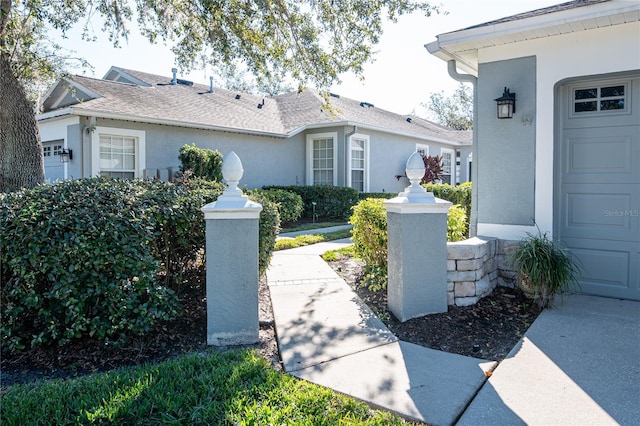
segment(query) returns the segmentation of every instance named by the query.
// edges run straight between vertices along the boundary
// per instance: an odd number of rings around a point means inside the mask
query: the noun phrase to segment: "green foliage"
[[[429,184],[423,185],[428,192],[432,192],[437,197],[451,202],[455,205],[456,204],[464,208],[467,220],[466,228],[463,234],[468,237],[468,222],[471,215],[472,187],[472,182],[467,182],[460,185],[454,186],[447,184]]]
[[[371,198],[375,198],[390,199],[398,196],[398,193],[388,192],[377,192],[375,193],[359,193],[359,201],[366,200],[364,199]]]
[[[301,217],[303,210],[303,205],[302,198],[297,193],[290,191],[279,189],[255,189],[249,192],[252,193],[261,193],[263,197],[264,197],[277,205],[282,225],[296,221]]]
[[[260,276],[264,275],[269,265],[275,246],[277,237],[280,227],[280,218],[277,205],[259,193],[249,194],[248,198],[261,204],[263,208],[260,213],[259,222],[259,245],[258,249],[259,273]]]
[[[176,298],[170,289],[155,282],[161,267],[153,252],[154,226],[138,199],[141,187],[137,182],[102,179],[67,180],[56,185],[46,185],[7,195],[0,200],[0,258],[3,289],[1,297],[3,319],[1,330],[3,345],[13,350],[29,345],[36,346],[52,343],[65,344],[74,339],[90,337],[107,342],[116,342],[129,333],[137,334],[145,332],[158,320],[173,318],[176,313]]]
[[[467,235],[466,233],[468,228],[467,217],[464,209],[459,205],[454,205],[449,209],[447,221],[447,241],[452,242],[460,241],[466,239]]]
[[[348,229],[318,234],[305,234],[297,236],[293,238],[281,238],[276,241],[275,251],[301,247],[327,241],[331,241],[351,237],[351,231]]]
[[[160,425],[169,424],[224,425],[229,424],[282,425],[286,424],[327,425],[341,424],[396,425],[406,424],[402,419],[388,412],[372,410],[367,404],[316,385],[276,371],[256,351],[242,350],[212,351],[184,356],[165,362],[127,368],[66,380],[50,380],[14,386],[1,393],[0,416],[4,425],[128,424],[133,425],[149,424]]]
[[[330,250],[324,253],[321,257],[326,261],[333,261],[337,260],[342,257],[355,257],[355,252],[352,244],[335,250]]]
[[[179,159],[181,163],[180,169],[182,173],[186,173],[187,171],[191,171],[195,177],[217,182],[222,182],[222,167],[223,157],[220,151],[196,147],[195,144],[182,146],[179,151]]]
[[[353,214],[350,219],[350,222],[353,226],[352,233],[352,237],[354,244],[354,253],[365,262],[365,280],[369,289],[375,291],[386,288],[387,250],[387,223],[386,210],[383,204],[384,199],[369,198],[359,202],[353,209]]]
[[[284,187],[278,186],[267,186],[262,189],[280,189],[290,191],[298,194],[302,199],[304,206],[303,217],[308,218],[312,218],[314,213],[314,207],[313,203],[315,203],[315,213],[316,217],[343,219],[348,218],[351,213],[351,208],[359,201],[359,195],[358,191],[352,188],[331,186],[327,185],[315,185],[311,186],[288,186]]]
[[[456,130],[471,130],[473,127],[473,91],[472,86],[461,83],[451,96],[445,97],[443,92],[431,94],[429,104],[425,106],[433,113],[433,118],[440,124]]]
[[[554,296],[557,292],[567,290],[573,285],[579,286],[575,276],[579,272],[577,267],[573,262],[568,253],[555,242],[549,238],[547,234],[539,231],[536,236],[528,232],[512,255],[511,261],[519,273],[522,287],[525,292],[534,299],[541,308],[548,306],[553,300]]]
[[[376,291],[385,289],[387,281],[387,245],[388,239],[386,210],[383,203],[386,199],[370,198],[361,201],[354,207],[350,222],[353,226],[352,237],[354,244],[354,254],[365,262],[365,281],[369,290]],[[466,238],[466,231],[467,227],[465,211],[459,205],[453,205],[449,211],[447,226],[447,241],[458,241]]]
[[[106,178],[61,181],[54,185],[45,185],[0,197],[0,258],[2,290],[1,299],[3,321],[0,327],[3,346],[12,350],[55,343],[63,345],[76,339],[91,338],[114,344],[131,334],[145,333],[157,321],[176,317],[179,275],[187,268],[201,266],[205,240],[205,224],[201,209],[204,205],[216,200],[223,188],[221,184],[195,179],[175,183],[135,180],[114,180]],[[259,227],[259,269],[262,274],[266,271],[275,243],[279,223],[277,207],[267,200],[257,200],[263,203]]]

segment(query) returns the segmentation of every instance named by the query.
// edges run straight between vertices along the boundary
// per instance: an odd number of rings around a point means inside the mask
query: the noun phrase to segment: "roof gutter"
[[[465,83],[471,83],[473,87],[473,132],[472,141],[473,162],[478,165],[477,129],[478,106],[477,87],[477,82],[478,78],[469,74],[462,74],[457,71],[456,62],[455,60],[449,60],[447,63],[449,74],[454,80]],[[469,232],[469,237],[473,237],[477,235],[477,215],[478,185],[472,185],[472,193],[471,214]],[[477,169],[479,168],[474,165],[472,168],[471,182],[477,182]]]

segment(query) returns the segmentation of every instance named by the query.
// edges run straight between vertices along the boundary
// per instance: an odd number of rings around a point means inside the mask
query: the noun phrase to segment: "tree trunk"
[[[37,123],[33,107],[27,98],[25,90],[12,73],[7,56],[0,53],[0,192],[10,192],[33,187],[44,182],[44,169],[42,149]]]

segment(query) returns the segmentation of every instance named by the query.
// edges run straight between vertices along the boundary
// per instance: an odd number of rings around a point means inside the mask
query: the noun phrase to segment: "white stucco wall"
[[[535,212],[536,221],[541,230],[552,235],[553,229],[553,170],[555,85],[566,79],[640,69],[640,22],[635,22],[568,34],[483,49],[478,52],[479,63],[490,62],[535,55],[537,60],[536,115],[535,127],[536,131]],[[535,227],[500,225],[478,223],[478,234],[504,238],[518,239],[523,237],[525,232],[536,232]]]

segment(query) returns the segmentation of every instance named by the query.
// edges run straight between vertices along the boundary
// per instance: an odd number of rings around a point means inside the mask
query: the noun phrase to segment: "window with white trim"
[[[337,149],[336,145],[337,137],[337,133],[328,133],[307,135],[307,183],[310,185],[337,185]]]
[[[145,164],[145,132],[136,130],[100,127],[96,127],[92,135],[92,175],[110,176],[114,178],[127,179],[142,177]]]
[[[441,148],[442,166],[442,179],[441,179],[443,183],[451,184],[452,180],[452,173],[454,165],[454,158],[455,153],[453,149]]]
[[[112,135],[100,135],[100,174],[103,176],[110,176],[116,178],[127,179],[131,179],[135,177],[136,152],[136,138],[132,137]]]
[[[348,180],[347,185],[361,192],[367,192],[369,188],[368,168],[369,158],[369,136],[365,135],[354,134],[349,139],[349,152],[348,165],[349,163]]]

